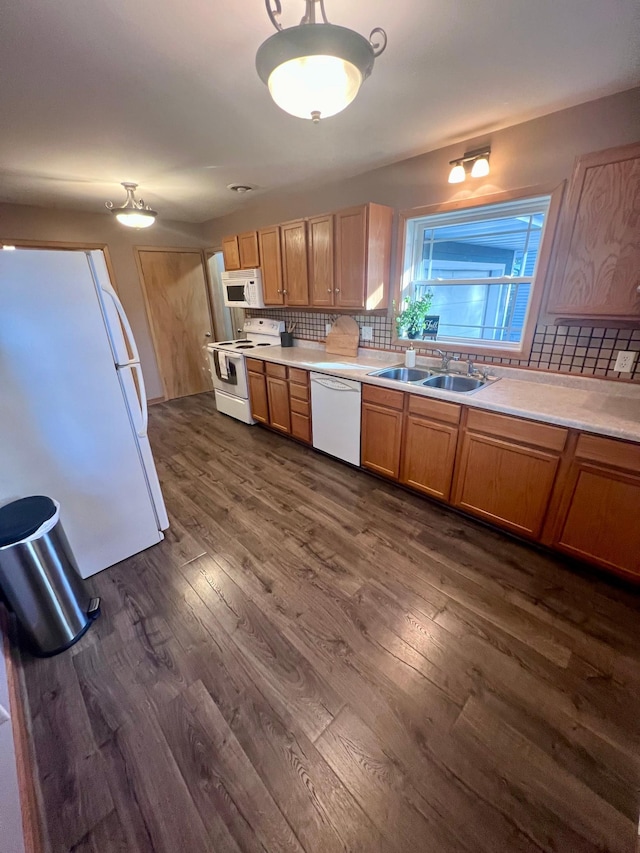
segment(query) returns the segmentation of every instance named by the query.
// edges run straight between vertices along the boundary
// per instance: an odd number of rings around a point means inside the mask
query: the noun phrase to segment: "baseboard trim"
[[[147,404],[148,406],[152,406],[166,401],[166,397],[162,396],[161,397],[151,398],[152,399],[147,399]]]

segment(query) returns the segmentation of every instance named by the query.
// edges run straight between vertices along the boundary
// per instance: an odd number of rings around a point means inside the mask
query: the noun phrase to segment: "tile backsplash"
[[[520,360],[505,357],[472,357],[474,360],[560,372],[611,378],[618,378],[622,375],[614,370],[617,351],[631,349],[640,352],[640,329],[616,329],[569,326],[537,325],[530,359]],[[294,337],[298,339],[317,341],[324,340],[326,324],[335,320],[336,314],[298,311],[285,309],[247,310],[247,316],[263,316],[295,324]],[[360,347],[402,352],[404,348],[392,345],[393,321],[390,316],[352,315],[359,326],[372,326],[374,338],[370,341],[360,341]],[[632,380],[640,381],[640,359],[638,359],[631,375]],[[433,346],[419,345],[416,340],[415,345],[418,352],[428,353],[433,351]]]

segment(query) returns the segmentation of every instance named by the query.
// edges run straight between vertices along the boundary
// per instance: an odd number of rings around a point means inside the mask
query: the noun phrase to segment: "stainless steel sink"
[[[469,394],[482,388],[487,384],[486,380],[482,379],[459,375],[445,374],[441,374],[432,376],[421,383],[424,387],[434,388],[461,393]]]
[[[404,382],[419,382],[432,376],[432,371],[424,369],[400,367],[385,368],[367,375],[386,379]]]

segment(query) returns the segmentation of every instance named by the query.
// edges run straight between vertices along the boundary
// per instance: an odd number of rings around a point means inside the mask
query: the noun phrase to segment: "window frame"
[[[547,285],[550,280],[551,264],[561,204],[566,182],[556,185],[539,185],[460,199],[400,211],[396,247],[396,268],[393,292],[392,342],[394,346],[405,348],[411,346],[432,351],[439,348],[451,353],[473,354],[519,360],[526,359],[530,356],[535,330]],[[544,195],[550,197],[543,238],[539,249],[536,272],[531,285],[532,289],[527,316],[522,332],[522,336],[519,346],[510,348],[493,346],[489,344],[440,340],[421,341],[398,337],[395,318],[402,299],[402,284],[405,267],[405,252],[408,220],[454,211],[459,211],[521,199],[533,198]]]

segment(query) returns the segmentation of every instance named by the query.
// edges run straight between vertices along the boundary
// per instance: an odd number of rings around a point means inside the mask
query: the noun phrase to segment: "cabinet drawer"
[[[265,373],[265,363],[260,360],[248,358],[246,360],[247,369],[255,373]]]
[[[310,414],[310,403],[306,401],[291,396],[290,403],[291,412],[295,412],[299,414],[304,415],[308,417]]]
[[[458,424],[460,420],[462,407],[459,405],[416,395],[409,395],[409,413],[419,415],[436,420],[451,424]]]
[[[273,377],[283,379],[287,379],[287,367],[284,365],[276,364],[271,362],[267,362],[266,367],[266,371],[267,375]]]
[[[640,474],[640,445],[628,442],[586,434],[582,434],[579,438],[575,453],[576,457],[635,472]]]
[[[309,385],[309,374],[307,370],[291,367],[289,369],[289,379],[291,382],[303,385]]]
[[[309,387],[304,385],[299,385],[291,382],[290,386],[290,396],[292,400],[294,399],[301,400],[307,402],[309,401],[310,397]]]
[[[567,429],[548,425],[516,417],[496,414],[476,409],[468,409],[467,430],[485,433],[491,436],[509,439],[520,442],[559,452],[564,449],[568,433]]]
[[[397,409],[403,409],[404,403],[404,392],[391,390],[384,388],[364,383],[362,386],[362,401]]]
[[[311,421],[309,417],[291,410],[291,435],[294,437],[307,443],[311,443]]]

